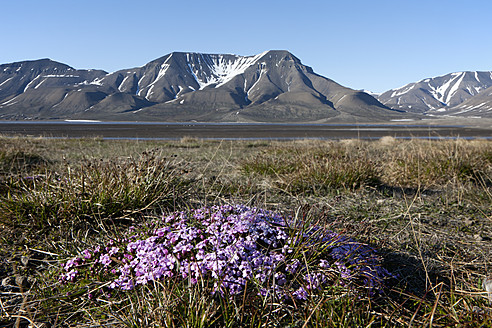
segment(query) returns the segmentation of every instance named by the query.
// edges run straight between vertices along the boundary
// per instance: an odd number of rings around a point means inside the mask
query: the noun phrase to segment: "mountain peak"
[[[73,68],[63,63],[62,63],[54,61],[48,58],[42,58],[44,59],[28,60],[4,64],[0,65],[0,67],[27,67],[31,68],[35,66],[50,67],[62,67]]]
[[[269,50],[262,53],[265,55],[269,55],[282,56],[286,56],[295,57],[292,53],[287,50]]]

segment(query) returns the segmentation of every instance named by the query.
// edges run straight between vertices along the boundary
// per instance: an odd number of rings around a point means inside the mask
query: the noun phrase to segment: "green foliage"
[[[325,148],[317,148],[306,151],[302,149],[277,149],[272,152],[265,152],[242,162],[241,167],[243,174],[247,176],[254,174],[270,178],[277,188],[284,190],[289,193],[318,195],[335,190],[355,190],[361,187],[379,185],[379,168],[366,158],[365,154],[359,154],[336,144],[331,144]]]
[[[6,197],[0,202],[0,220],[9,225],[28,225],[37,229],[50,229],[64,224],[82,221],[93,223],[104,220],[117,218],[135,214],[147,209],[162,207],[171,207],[183,200],[187,192],[188,184],[182,177],[184,170],[178,164],[156,156],[156,154],[147,152],[136,158],[130,158],[123,160],[91,160],[75,166],[68,165],[63,173],[49,172],[45,175],[32,177],[20,177]]]

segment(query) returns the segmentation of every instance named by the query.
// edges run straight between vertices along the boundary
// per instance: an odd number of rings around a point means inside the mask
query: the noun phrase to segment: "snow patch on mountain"
[[[365,89],[361,89],[360,91],[368,94],[374,97],[376,97],[382,94],[380,93],[375,92]]]
[[[242,74],[259,59],[264,56],[267,52],[262,53],[254,56],[243,57],[234,55],[231,59],[231,56],[207,54],[198,54],[198,64],[191,60],[191,54],[187,54],[187,64],[190,70],[190,72],[194,77],[200,87],[200,90],[210,85],[215,85],[219,87],[225,84],[231,80],[236,76]],[[199,75],[200,72],[204,72],[209,70],[210,74],[206,75]],[[209,69],[204,69],[204,66]]]
[[[94,85],[101,86],[103,85],[103,79],[105,78],[97,78],[95,79],[88,84]]]
[[[7,79],[1,83],[0,82],[0,87],[5,84],[9,81],[13,79],[13,77],[11,77]]]
[[[394,91],[391,96],[392,97],[398,97],[407,93],[415,87],[415,85],[409,84],[408,84],[404,86],[394,90]]]
[[[127,80],[130,76],[125,76],[123,80],[119,86],[118,89],[121,93],[122,92],[124,91],[123,86]],[[129,71],[128,73],[130,73]]]
[[[262,65],[261,70],[260,68],[260,73],[258,78],[252,86],[246,91],[247,97],[249,97],[251,91],[254,91],[254,89],[260,81],[265,73],[267,72],[266,68]],[[288,91],[290,91],[290,84],[291,83],[287,82],[288,86]],[[245,89],[246,87],[246,80],[245,82]]]
[[[28,83],[24,89],[24,93],[25,92],[29,89],[32,84],[36,82],[36,80],[40,78],[39,74],[38,76],[36,76],[33,80]]]

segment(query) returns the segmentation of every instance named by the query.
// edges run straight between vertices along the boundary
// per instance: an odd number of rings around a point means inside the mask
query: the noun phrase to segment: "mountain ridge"
[[[472,107],[476,103],[472,99],[476,97],[484,91],[492,86],[492,71],[464,71],[451,73],[445,75],[423,79],[419,81],[407,84],[399,88],[389,90],[381,94],[376,96],[380,102],[391,108],[404,110],[408,112],[430,115],[458,115],[463,113],[460,109],[463,103],[470,102]],[[485,114],[492,109],[492,105],[482,109],[481,115]],[[469,110],[468,114],[473,114]]]
[[[400,111],[391,109],[383,105],[372,96],[340,85],[332,80],[315,73],[311,67],[302,64],[301,60],[285,50],[271,50],[252,56],[242,56],[230,54],[207,54],[192,52],[174,52],[158,58],[140,67],[124,69],[109,73],[102,70],[77,70],[65,64],[46,59],[0,65],[0,119],[61,119],[65,118],[143,120],[265,121],[269,122],[294,121],[321,121],[336,118],[357,119],[383,119],[398,118],[405,114]]]

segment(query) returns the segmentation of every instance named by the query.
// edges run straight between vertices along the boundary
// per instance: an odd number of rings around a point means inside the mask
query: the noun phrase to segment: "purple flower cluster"
[[[111,241],[106,247],[83,250],[83,256],[67,261],[64,265],[61,280],[65,282],[75,282],[81,268],[88,267],[92,271],[106,274],[113,289],[129,290],[152,281],[169,278],[185,279],[192,284],[212,280],[215,292],[232,295],[243,292],[246,286],[257,286],[258,293],[265,296],[305,298],[312,292],[334,283],[345,285],[359,281],[371,288],[380,288],[386,278],[391,277],[390,273],[380,266],[380,258],[372,248],[330,231],[325,231],[318,227],[303,228],[277,213],[244,206],[219,206],[174,213],[153,224],[151,229],[119,241]]]

